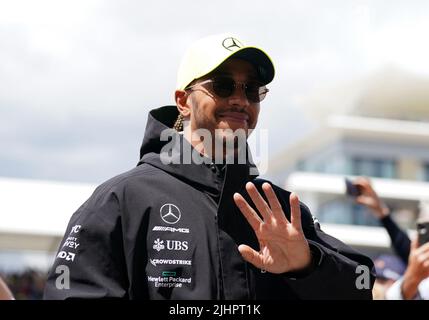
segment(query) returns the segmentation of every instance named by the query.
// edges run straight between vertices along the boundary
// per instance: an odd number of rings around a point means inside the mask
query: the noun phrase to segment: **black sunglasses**
[[[250,81],[246,83],[237,82],[230,77],[216,77],[195,84],[186,88],[185,90],[191,89],[197,85],[201,85],[210,84],[212,90],[214,94],[221,98],[227,98],[231,96],[234,92],[237,87],[241,87],[245,92],[247,98],[250,102],[254,103],[258,103],[262,101],[265,97],[269,90],[261,83],[257,81]]]

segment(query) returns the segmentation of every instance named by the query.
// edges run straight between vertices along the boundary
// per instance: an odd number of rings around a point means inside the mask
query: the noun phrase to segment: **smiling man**
[[[185,55],[179,69],[175,97],[176,105],[158,108],[150,112],[137,167],[102,184],[87,201],[72,217],[48,280],[45,293],[46,299],[87,298],[161,299],[370,299],[374,279],[372,261],[334,238],[322,232],[318,223],[313,220],[308,208],[299,201],[297,196],[269,182],[258,178],[246,142],[247,137],[256,126],[261,102],[268,92],[266,85],[274,79],[274,66],[268,55],[260,49],[245,45],[234,36],[222,34],[204,38],[193,44]],[[189,152],[197,155],[204,161],[194,161],[196,157],[189,157]],[[70,240],[78,246],[69,246]],[[238,160],[243,153],[244,161]]]
[[[255,129],[260,109],[260,102],[268,92],[263,83],[259,81],[255,69],[252,64],[242,59],[230,58],[208,75],[194,81],[183,90],[177,90],[175,94],[177,106],[181,116],[189,121],[189,125],[185,126],[185,138],[196,146],[201,142],[196,130],[207,130],[212,137],[218,142],[225,143],[230,139],[234,137],[236,133],[241,131],[247,137],[251,129]],[[215,153],[215,143],[201,144],[202,148],[198,150],[202,154],[207,153],[211,158]]]

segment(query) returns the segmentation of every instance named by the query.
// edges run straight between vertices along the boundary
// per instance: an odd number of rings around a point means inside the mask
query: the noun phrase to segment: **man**
[[[256,177],[256,172],[246,145],[241,139],[243,131],[246,137],[256,125],[261,101],[269,91],[265,86],[274,78],[274,67],[269,57],[260,49],[244,45],[235,37],[228,35],[216,35],[202,39],[190,47],[180,66],[175,94],[176,105],[152,110],[149,117],[137,167],[100,185],[90,198],[72,217],[46,286],[45,297],[49,299],[113,297],[131,299],[369,299],[374,278],[372,261],[321,231],[318,223],[314,223],[307,207],[299,203],[297,196]],[[367,270],[367,280],[362,286],[358,279],[361,270]]]

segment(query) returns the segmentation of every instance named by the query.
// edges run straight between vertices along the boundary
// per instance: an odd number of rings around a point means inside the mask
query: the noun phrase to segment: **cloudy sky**
[[[208,34],[230,32],[241,36],[243,41],[258,44],[268,52],[275,62],[277,75],[262,106],[259,128],[269,129],[269,155],[274,155],[316,126],[314,121],[307,118],[298,101],[315,90],[371,74],[388,65],[393,65],[412,72],[429,76],[429,51],[427,37],[429,26],[429,1],[363,0],[238,1],[234,0],[200,1],[124,1],[0,0],[0,176],[99,183],[134,166],[138,160],[139,148],[144,132],[147,112],[154,107],[174,103],[173,96],[177,66],[185,49],[190,42]]]

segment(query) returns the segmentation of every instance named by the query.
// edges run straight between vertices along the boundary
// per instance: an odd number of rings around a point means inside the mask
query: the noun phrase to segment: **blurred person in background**
[[[356,203],[363,205],[369,208],[371,213],[379,220],[381,224],[386,230],[391,240],[392,247],[395,252],[402,260],[406,264],[408,263],[408,259],[410,252],[411,241],[406,232],[400,228],[392,218],[390,209],[386,205],[379,197],[373,188],[369,179],[365,177],[359,177],[353,180],[353,184],[357,189],[358,191],[354,198]]]
[[[417,238],[412,241],[410,254],[409,256],[408,265],[403,276],[394,283],[386,292],[386,299],[391,300],[429,300],[429,242],[419,246]]]
[[[382,254],[375,259],[374,263],[376,271],[376,279],[373,290],[373,298],[376,300],[381,300],[385,299],[386,291],[398,280],[402,277],[405,271],[406,266],[400,258],[394,255],[388,254]]]
[[[1,275],[1,276],[8,285],[9,289],[13,293],[15,300],[38,300],[42,299],[46,278],[45,272],[40,271],[31,269],[27,269],[20,272],[15,272],[5,273]]]
[[[358,177],[352,182],[358,189],[360,194],[355,197],[356,202],[369,208],[371,212],[381,223],[387,231],[391,239],[392,246],[394,250],[406,265],[404,275],[398,279],[391,278],[387,281],[377,281],[374,287],[375,291],[374,296],[378,296],[384,291],[385,299],[392,300],[429,300],[429,242],[419,246],[417,238],[412,242],[405,231],[400,228],[393,220],[390,215],[390,210],[380,198],[372,187],[369,179],[365,177]],[[378,263],[379,267],[383,262],[375,260],[376,271]],[[377,275],[383,277],[378,271]],[[392,284],[392,280],[397,280],[393,283]],[[384,265],[388,262],[384,261]]]

